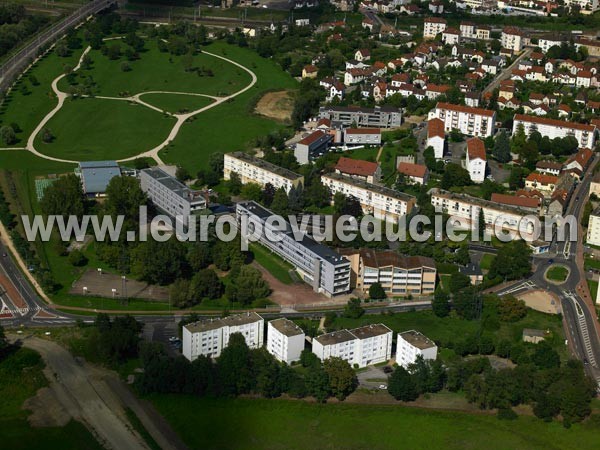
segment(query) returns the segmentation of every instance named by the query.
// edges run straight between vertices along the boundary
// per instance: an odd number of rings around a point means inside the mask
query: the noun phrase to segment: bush
[[[79,250],[75,249],[70,252],[70,253],[68,257],[69,263],[77,267],[85,266],[88,261],[87,257]]]

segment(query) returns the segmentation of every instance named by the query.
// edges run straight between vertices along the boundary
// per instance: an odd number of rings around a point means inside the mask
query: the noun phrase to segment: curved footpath
[[[252,88],[256,84],[257,80],[255,73],[246,67],[228,58],[212,53],[203,51],[204,54],[221,59],[242,69],[251,75],[251,82],[239,91],[224,97],[218,97],[200,93],[165,91],[146,91],[127,97],[94,96],[97,98],[109,100],[128,101],[136,103],[164,114],[163,110],[142,100],[141,96],[148,94],[169,94],[199,96],[210,98],[215,101],[208,105],[188,113],[180,114],[165,112],[177,120],[166,139],[155,147],[139,154],[119,160],[121,162],[131,161],[143,157],[153,158],[159,164],[164,164],[158,154],[161,150],[170,144],[177,136],[183,124],[190,118],[205,111],[230,100]],[[35,139],[40,132],[62,107],[65,101],[70,95],[58,89],[58,82],[67,75],[61,74],[53,80],[51,87],[57,97],[58,103],[40,122],[28,138],[25,150],[29,151],[38,157],[58,162],[71,163],[75,164],[79,161],[58,158],[42,153],[35,148]],[[92,48],[88,46],[82,54],[77,65],[72,71],[76,71],[80,69],[84,57]]]

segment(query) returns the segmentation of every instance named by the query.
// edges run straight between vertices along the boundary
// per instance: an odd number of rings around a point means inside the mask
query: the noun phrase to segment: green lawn
[[[28,412],[21,408],[25,400],[34,396],[37,390],[47,385],[47,381],[42,372],[44,365],[38,354],[30,349],[22,348],[4,357],[0,363],[0,399],[0,437],[1,447],[6,449],[27,450],[37,449],[42,450],[52,449],[69,450],[88,449],[98,450],[102,448],[82,424],[71,420],[64,428],[51,427],[37,428],[30,427],[27,421]]]
[[[252,399],[203,399],[179,395],[155,395],[149,398],[171,424],[190,448],[233,449],[304,449],[309,448],[332,449],[370,449],[379,450],[405,448],[416,449],[534,449],[597,448],[600,443],[600,429],[590,424],[577,424],[567,430],[558,422],[546,423],[533,417],[520,417],[514,421],[500,421],[495,416],[428,410],[398,406],[355,405],[349,404],[316,404],[299,401]]]
[[[138,60],[128,61],[131,71],[121,71],[121,64],[126,60],[123,55],[120,59],[112,60],[101,54],[100,50],[92,50],[88,53],[93,63],[89,69],[82,69],[78,71],[76,81],[81,81],[89,76],[93,78],[94,83],[93,92],[97,95],[118,97],[121,93],[135,94],[148,91],[167,91],[200,93],[221,96],[233,94],[249,84],[251,80],[250,74],[241,68],[221,59],[202,53],[194,55],[192,67],[200,69],[208,69],[212,70],[212,76],[200,75],[195,70],[185,71],[182,61],[183,57],[160,52],[157,47],[156,41],[147,39],[145,45],[146,51],[141,52]],[[70,86],[64,77],[59,84],[59,88],[67,93]],[[110,46],[119,41],[113,41],[106,44]],[[211,52],[210,46],[205,49]]]
[[[40,152],[53,156],[73,160],[94,160],[119,159],[135,155],[147,151],[164,141],[175,122],[174,118],[162,114],[141,105],[123,101],[86,98],[77,100],[67,100],[60,111],[50,120],[47,126],[55,137],[52,143],[43,143],[39,134],[36,140],[36,147]]]
[[[600,260],[588,257],[587,255],[584,259],[584,266],[585,270],[593,269],[596,270],[600,270]]]
[[[169,94],[145,94],[140,97],[141,100],[170,113],[189,112],[202,108],[212,103],[214,100],[208,97],[187,95]]]
[[[551,267],[546,271],[546,276],[548,279],[553,281],[562,282],[566,280],[569,272],[567,268],[559,265],[555,265]]]
[[[220,42],[207,45],[206,50],[229,58],[244,65],[256,73],[258,81],[252,88],[231,101],[215,107],[195,117],[188,123],[184,125],[172,144],[160,152],[161,158],[168,163],[178,163],[194,173],[205,166],[211,153],[218,151],[227,152],[248,148],[256,137],[276,131],[284,127],[281,123],[252,114],[251,107],[256,99],[264,92],[268,90],[289,89],[297,86],[296,81],[273,61],[261,58],[254,51]]]
[[[496,256],[492,254],[487,253],[483,255],[483,256],[480,263],[480,266],[482,270],[490,270],[491,266],[492,263]]]
[[[290,277],[289,270],[293,268],[293,267],[274,253],[270,251],[265,247],[259,244],[251,244],[250,249],[254,256],[255,260],[277,279],[283,283],[288,284],[292,283],[292,278]]]
[[[595,303],[597,295],[598,287],[598,281],[590,280],[588,279],[587,281],[591,296],[591,297]]]

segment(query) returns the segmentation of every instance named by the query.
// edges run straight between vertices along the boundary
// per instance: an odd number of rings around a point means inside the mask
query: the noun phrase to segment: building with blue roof
[[[121,176],[121,169],[116,161],[89,161],[85,162],[80,162],[76,170],[76,174],[81,177],[84,193],[88,195],[100,196],[104,195],[107,187],[111,179],[116,176]]]

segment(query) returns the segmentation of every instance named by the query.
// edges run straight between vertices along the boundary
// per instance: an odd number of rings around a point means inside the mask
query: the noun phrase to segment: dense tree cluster
[[[180,393],[193,394],[201,396],[224,396],[228,397],[254,393],[268,398],[277,397],[284,393],[297,398],[312,396],[321,402],[333,396],[341,400],[354,391],[357,385],[356,375],[348,363],[340,358],[331,358],[323,363],[311,352],[307,350],[303,351],[301,359],[303,370],[298,370],[276,360],[265,348],[257,349],[249,349],[242,335],[234,332],[230,337],[229,344],[215,361],[202,355],[191,363],[183,357],[172,358],[167,356],[163,347],[156,344],[142,344],[140,351],[140,357],[145,371],[135,382],[141,392]]]
[[[16,3],[5,3],[0,6],[0,56],[5,55],[13,49],[23,43],[25,39],[37,32],[49,22],[47,15],[28,13],[24,5]]]
[[[413,401],[417,399],[419,395],[426,393],[432,393],[440,391],[445,386],[446,373],[440,360],[424,360],[420,354],[414,363],[409,364],[406,368],[399,365],[389,377],[388,384],[388,391],[395,399],[405,401]]]
[[[107,314],[98,314],[94,324],[94,331],[88,341],[89,350],[92,354],[97,355],[102,362],[111,364],[122,363],[128,359],[138,356],[138,348],[140,341],[140,334],[143,328],[143,324],[137,321],[131,316],[118,316],[111,319]]]

